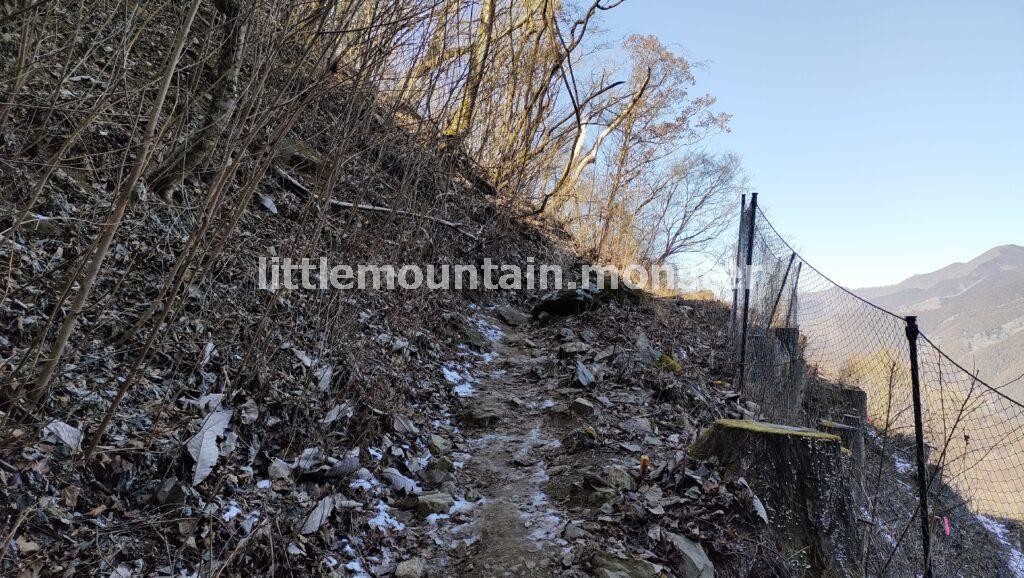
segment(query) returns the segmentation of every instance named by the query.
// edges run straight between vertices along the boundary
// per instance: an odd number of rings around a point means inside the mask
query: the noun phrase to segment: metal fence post
[[[920,387],[918,356],[918,342],[919,330],[916,316],[906,316],[906,332],[909,348],[914,412],[919,494],[919,505],[922,535],[922,545],[924,561],[924,578],[932,578],[931,557],[930,522],[928,504],[928,487],[924,444],[922,410]]]
[[[738,380],[740,392],[745,386],[746,347],[747,345],[748,322],[750,303],[750,290],[751,272],[753,252],[758,193],[752,193],[749,209],[750,214],[749,218],[745,265],[743,272],[744,296],[741,332],[740,357],[738,367]]]
[[[741,272],[743,253],[742,245],[743,235],[743,228],[744,222],[743,218],[746,207],[746,194],[741,194],[741,207],[739,223],[739,229],[737,238],[736,255],[732,304],[730,320],[730,328],[729,335],[731,339],[735,339],[735,335],[737,316],[738,294],[738,290],[741,277]]]

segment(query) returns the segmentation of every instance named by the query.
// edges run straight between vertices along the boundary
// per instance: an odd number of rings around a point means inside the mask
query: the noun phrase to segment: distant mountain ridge
[[[923,331],[951,357],[969,369],[976,369],[983,380],[994,386],[999,386],[1024,374],[1024,247],[1017,245],[1004,245],[992,249],[965,263],[954,263],[931,273],[915,275],[895,285],[854,290],[856,294],[899,315],[917,314]],[[1006,390],[1024,400],[1024,379]]]

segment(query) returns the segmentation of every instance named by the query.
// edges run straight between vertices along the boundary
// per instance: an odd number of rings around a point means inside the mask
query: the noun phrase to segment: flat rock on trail
[[[570,545],[559,536],[568,520],[544,491],[543,486],[548,480],[546,461],[560,447],[558,426],[544,419],[549,394],[536,378],[529,375],[532,367],[545,360],[540,351],[528,341],[529,326],[509,327],[506,323],[507,332],[496,344],[497,355],[491,362],[480,368],[474,394],[466,399],[467,414],[490,419],[467,419],[474,426],[466,431],[468,452],[471,456],[463,482],[483,497],[474,510],[472,521],[460,530],[472,544],[464,556],[452,561],[454,567],[444,572],[485,577],[571,575],[572,571],[562,567],[562,559],[570,552]]]

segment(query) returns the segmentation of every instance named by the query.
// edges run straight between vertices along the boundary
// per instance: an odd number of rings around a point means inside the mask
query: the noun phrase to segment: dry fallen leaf
[[[223,436],[226,430],[233,412],[232,410],[217,410],[210,413],[203,422],[198,433],[187,442],[187,448],[189,453],[196,462],[196,468],[192,484],[197,486],[210,474],[217,461],[219,454],[219,449],[216,438]]]
[[[241,407],[242,412],[241,417],[243,423],[248,424],[255,422],[259,415],[259,410],[255,401],[250,397]]]
[[[403,475],[394,468],[386,468],[381,472],[381,477],[385,479],[396,491],[407,494],[415,494],[422,491],[416,482]]]
[[[16,539],[16,543],[18,547],[22,554],[31,554],[37,552],[41,549],[39,544],[24,537],[20,537]]]
[[[268,474],[273,479],[289,479],[295,466],[278,458],[274,458],[271,464],[268,468]]]
[[[68,508],[72,510],[76,508],[78,498],[80,491],[78,487],[74,486],[67,486],[61,490],[61,497],[63,502]]]
[[[73,450],[78,451],[80,448],[83,435],[82,431],[60,420],[52,420],[43,430],[43,437],[52,436],[58,439]]]
[[[326,496],[320,500],[307,517],[300,531],[304,535],[312,534],[318,531],[323,524],[328,520],[334,508],[334,500],[333,496]]]

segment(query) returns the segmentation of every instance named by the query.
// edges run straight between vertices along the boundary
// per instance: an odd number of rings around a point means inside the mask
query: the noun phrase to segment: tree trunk
[[[445,132],[446,135],[461,138],[465,137],[471,127],[479,91],[483,78],[491,41],[495,8],[495,0],[485,0],[481,9],[481,20],[473,47],[469,71],[463,97],[456,115]]]
[[[198,132],[174,149],[166,161],[147,177],[154,193],[167,195],[205,162],[228,125],[236,109],[239,97],[239,78],[244,56],[250,23],[250,7],[242,0],[221,0],[214,3],[224,16],[224,43],[218,63],[218,73],[212,91],[212,100],[202,125]]]

